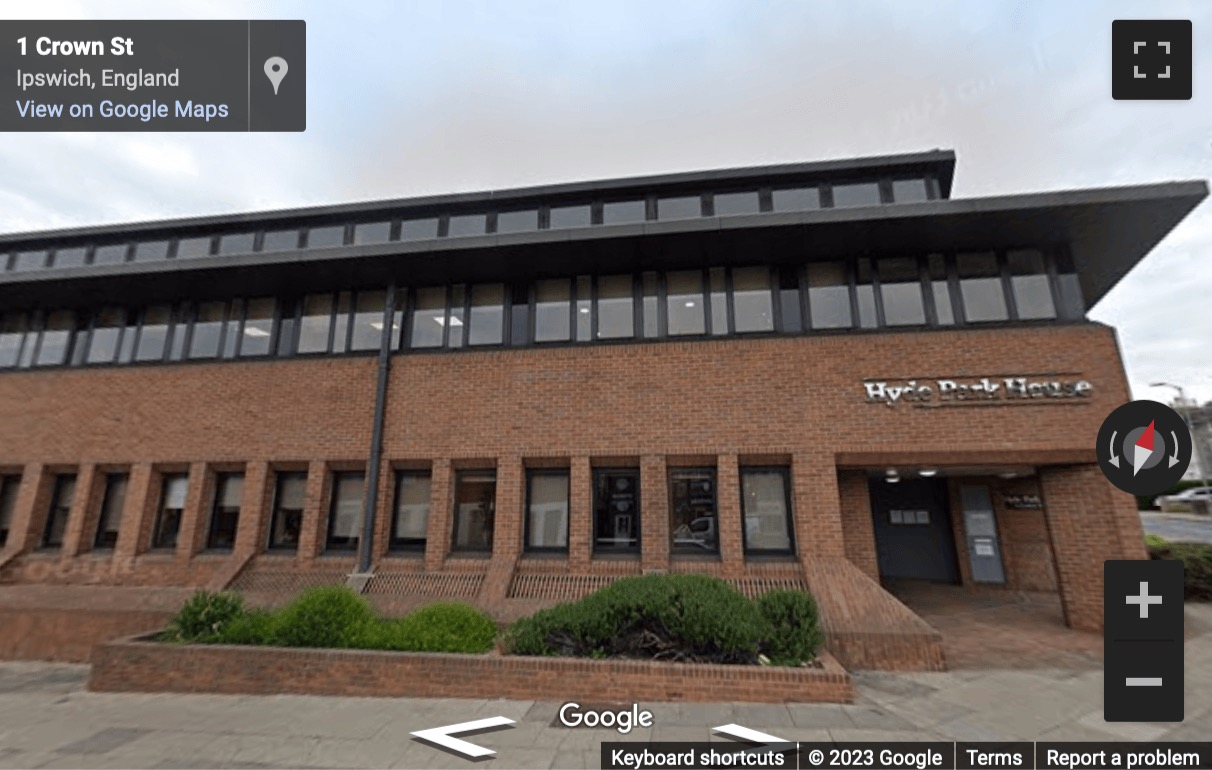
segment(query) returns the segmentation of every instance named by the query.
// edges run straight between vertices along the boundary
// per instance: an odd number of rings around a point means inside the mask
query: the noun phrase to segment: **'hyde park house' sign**
[[[1080,400],[1090,396],[1093,387],[1090,381],[1066,379],[1051,375],[925,379],[892,381],[870,379],[863,382],[868,403],[882,403],[890,406],[905,403],[921,406],[937,406],[979,403],[991,404],[1002,403],[1059,402]]]

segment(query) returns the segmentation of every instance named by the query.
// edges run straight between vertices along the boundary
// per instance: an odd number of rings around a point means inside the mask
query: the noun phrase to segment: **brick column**
[[[738,457],[734,454],[720,455],[717,459],[717,524],[723,575],[727,577],[734,577],[742,575],[745,569],[740,498]]]
[[[177,542],[176,556],[178,561],[188,561],[196,553],[205,547],[207,529],[210,517],[210,506],[213,502],[214,484],[213,474],[208,473],[206,463],[198,463],[190,464],[186,499]]]
[[[1079,630],[1100,631],[1103,627],[1103,561],[1111,559],[1139,558],[1144,545],[1125,544],[1115,517],[1122,515],[1123,500],[1115,499],[1121,495],[1102,475],[1096,464],[1076,466],[1046,467],[1040,470],[1040,485],[1048,528],[1053,547],[1060,594],[1067,624]]]
[[[512,562],[516,560],[521,551],[523,532],[523,519],[525,503],[525,472],[519,457],[502,457],[498,459],[492,557],[494,561]]]
[[[815,453],[797,453],[793,458],[793,495],[796,518],[797,549],[802,563],[814,558],[845,558],[846,553],[837,468],[831,454]]]
[[[268,502],[272,495],[272,474],[266,461],[255,461],[247,463],[245,467],[240,511],[233,551],[233,555],[239,558],[245,558],[256,554],[264,547],[267,537],[268,519],[271,509]]]
[[[138,553],[146,548],[150,540],[151,520],[154,516],[156,491],[155,474],[151,465],[145,463],[132,466],[115,549],[114,559],[115,565],[130,565]]]
[[[649,456],[641,457],[641,568],[645,570],[669,570],[671,545],[669,525],[667,469],[664,456]]]
[[[593,539],[593,487],[592,473],[589,457],[575,457],[571,459],[570,474],[569,549],[569,567],[575,570],[586,570],[592,557]]]
[[[62,560],[67,562],[92,546],[92,540],[88,538],[86,546],[86,521],[90,518],[89,514],[99,507],[99,494],[103,494],[103,490],[97,490],[98,476],[95,464],[81,464],[77,469],[75,490],[66,525],[61,553]],[[99,480],[104,484],[104,474]],[[95,516],[93,518],[95,530]]]
[[[297,558],[300,563],[311,563],[323,549],[326,533],[325,527],[327,518],[324,508],[325,494],[328,487],[328,469],[324,461],[313,461],[309,463],[305,499],[305,503],[297,552]]]
[[[372,572],[376,563],[387,556],[392,532],[394,513],[396,482],[396,470],[389,462],[384,462],[381,466],[375,517],[371,563]]]
[[[838,470],[838,485],[839,507],[846,558],[867,575],[878,581],[879,573],[873,523],[868,476],[864,469]]]
[[[433,461],[431,480],[431,502],[427,526],[427,537],[425,555],[425,569],[433,571],[440,570],[450,550],[452,536],[451,531],[452,496],[453,473],[450,459]]]
[[[24,467],[5,551],[16,554],[27,552],[36,547],[41,533],[39,523],[45,523],[45,509],[49,506],[50,496],[53,486],[53,476],[42,463],[33,463]]]

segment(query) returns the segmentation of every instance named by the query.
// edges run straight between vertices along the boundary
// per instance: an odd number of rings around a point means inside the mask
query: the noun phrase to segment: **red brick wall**
[[[823,656],[824,669],[665,663],[646,661],[612,661],[491,655],[422,654],[242,647],[165,645],[146,642],[121,641],[98,646],[93,657],[89,689],[96,691],[217,693],[266,695],[284,693],[378,697],[440,697],[575,700],[582,702],[662,701],[715,702],[726,692],[729,700],[745,702],[852,702],[853,692],[850,677],[827,655]]]
[[[169,612],[141,611],[34,609],[0,608],[0,660],[33,660],[78,663],[88,663],[95,645],[117,638],[161,629],[170,616]]]

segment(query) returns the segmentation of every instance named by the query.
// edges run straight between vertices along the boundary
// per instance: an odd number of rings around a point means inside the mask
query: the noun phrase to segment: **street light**
[[[1192,440],[1193,453],[1199,466],[1199,475],[1203,486],[1208,487],[1207,473],[1208,469],[1203,447],[1200,442],[1191,419],[1184,390],[1181,386],[1166,382],[1149,383],[1151,387],[1168,387],[1177,391],[1179,408]]]

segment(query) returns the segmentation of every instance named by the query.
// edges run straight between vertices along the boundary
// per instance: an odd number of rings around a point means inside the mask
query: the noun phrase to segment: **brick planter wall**
[[[646,661],[602,661],[581,659],[336,650],[316,650],[210,645],[172,645],[147,641],[146,637],[125,639],[98,645],[94,650],[89,690],[118,691],[249,694],[263,695],[284,693],[373,697],[441,697],[533,699],[602,702],[640,701],[851,702],[854,696],[850,677],[832,657],[823,653],[823,669],[665,663]]]

